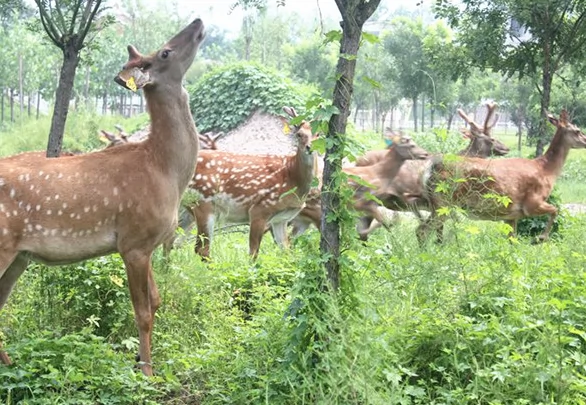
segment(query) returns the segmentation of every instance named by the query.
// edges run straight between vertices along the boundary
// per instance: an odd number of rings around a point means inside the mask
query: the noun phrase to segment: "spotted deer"
[[[249,224],[249,253],[254,259],[258,254],[259,246],[267,225],[271,227],[276,239],[286,246],[285,224],[300,211],[303,206],[314,176],[316,156],[310,149],[310,144],[315,137],[308,122],[303,123],[293,127],[293,133],[297,146],[295,154],[286,156],[266,155],[247,155],[221,151],[203,150],[198,157],[198,169],[190,185],[197,196],[198,201],[188,207],[196,220],[197,230],[196,253],[205,258],[209,258],[211,241],[216,220],[230,224]],[[285,107],[284,111],[292,117],[298,116],[293,108]]]
[[[188,94],[182,86],[183,77],[195,58],[197,50],[204,37],[204,27],[201,19],[196,19],[171,39],[159,50],[145,56],[132,46],[128,47],[129,59],[114,81],[133,90],[143,88],[152,125],[151,136],[145,141],[66,158],[44,158],[37,153],[26,153],[0,160],[0,310],[4,305],[17,280],[31,260],[51,265],[60,265],[119,252],[124,262],[139,336],[139,364],[144,375],[152,375],[151,342],[154,315],[161,302],[151,267],[152,251],[176,230],[177,210],[182,194],[193,176],[198,150],[197,133],[189,107]],[[5,365],[11,363],[7,353],[1,350],[0,358]]]
[[[455,206],[464,209],[471,218],[485,220],[502,220],[512,226],[511,236],[515,234],[517,220],[524,218],[547,214],[549,219],[543,233],[539,236],[538,241],[544,241],[548,239],[550,231],[557,214],[557,208],[546,201],[560,173],[571,148],[586,148],[586,137],[579,128],[570,122],[567,111],[563,109],[559,119],[548,113],[548,119],[556,128],[556,132],[546,153],[534,159],[514,158],[490,160],[471,157],[467,157],[453,161],[445,161],[438,156],[423,175],[424,190],[430,203],[431,213],[430,219],[418,227],[417,233],[421,242],[430,230],[435,230],[438,234],[438,242],[442,241],[442,226],[446,216],[437,216],[438,209],[442,207]],[[448,192],[437,191],[436,187],[441,182],[448,185]]]

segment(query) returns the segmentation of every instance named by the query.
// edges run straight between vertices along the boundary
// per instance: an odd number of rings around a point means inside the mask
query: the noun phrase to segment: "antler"
[[[482,127],[469,117],[462,109],[458,109],[457,111],[460,116],[464,121],[470,125],[470,127],[478,131],[478,132],[482,132]]]
[[[497,104],[493,102],[489,102],[488,104],[487,102],[487,113],[484,124],[484,128],[483,133],[488,136],[490,136],[490,133],[492,129],[496,124],[498,120],[498,114],[495,114],[496,109],[498,105]],[[489,124],[489,123],[493,117],[494,115],[494,119],[493,119],[491,124]]]

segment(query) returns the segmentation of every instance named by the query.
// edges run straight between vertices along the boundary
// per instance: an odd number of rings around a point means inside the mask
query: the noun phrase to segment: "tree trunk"
[[[40,109],[40,97],[41,99],[40,88],[37,92],[36,111],[36,117],[37,121],[39,119]]]
[[[412,98],[413,109],[414,129],[415,132],[419,131],[418,130],[418,107],[417,109],[418,101],[418,97],[416,96]]]
[[[421,98],[421,131],[424,132],[425,111],[425,95],[422,95]]]
[[[435,109],[435,105],[433,104],[431,105],[430,114],[431,112],[430,119],[430,128],[434,128]]]
[[[540,113],[541,117],[538,128],[538,136],[535,156],[537,157],[542,155],[546,143],[547,129],[547,110],[549,109],[551,90],[551,86],[553,77],[553,73],[551,70],[551,51],[550,44],[546,43],[544,50],[544,57],[542,75],[541,111]]]
[[[24,109],[24,97],[23,70],[23,59],[21,54],[19,54],[18,57],[19,68],[18,72],[19,86],[19,121],[22,122],[23,115]]]
[[[27,114],[30,119],[31,113],[31,102],[33,94],[31,93],[29,93],[27,103]]]
[[[144,101],[143,92],[140,92],[140,110],[139,110],[141,114],[144,112]]]
[[[103,115],[106,115],[107,113],[107,103],[108,99],[107,94],[108,93],[104,92],[102,98],[102,111]]]
[[[381,124],[381,133],[384,134],[385,130],[385,123],[386,117],[388,114],[388,109],[387,111],[383,111],[381,115],[380,126]]]
[[[11,88],[10,91],[10,121],[13,122],[15,121],[14,116],[14,88]]]
[[[0,91],[1,102],[0,103],[0,122],[3,123],[4,123],[4,108],[5,94],[5,90],[3,87]]]
[[[353,91],[353,83],[356,65],[356,57],[346,57],[346,55],[356,56],[359,48],[363,23],[373,14],[381,0],[371,0],[366,3],[362,0],[335,0],[343,17],[342,26],[342,36],[339,57],[336,70],[336,81],[333,94],[333,104],[338,110],[338,114],[334,114],[330,119],[326,143],[327,147],[324,162],[322,195],[322,207],[320,249],[324,259],[330,287],[334,292],[338,291],[340,283],[340,225],[336,217],[336,213],[340,208],[340,197],[336,183],[336,179],[341,170],[343,149],[347,120],[350,113],[350,103]],[[335,218],[329,221],[325,218]]]
[[[63,62],[60,73],[56,96],[47,149],[47,157],[58,157],[61,152],[65,125],[69,108],[69,104],[71,97],[74,84],[76,69],[79,63],[79,53],[74,44],[67,43],[63,51]]]
[[[447,130],[448,132],[452,129],[451,128],[453,121],[454,115],[453,113],[449,113],[448,115],[447,124]]]
[[[90,83],[90,67],[88,66],[87,65],[86,70],[84,88],[84,99],[87,111],[88,109],[89,111],[90,103],[90,97],[89,93]]]

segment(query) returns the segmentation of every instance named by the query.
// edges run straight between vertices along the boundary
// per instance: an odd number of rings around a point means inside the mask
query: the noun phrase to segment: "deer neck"
[[[541,162],[547,173],[557,177],[561,172],[570,150],[570,146],[563,142],[563,135],[561,131],[557,131],[548,148],[544,155],[537,158],[536,160]]]
[[[159,165],[161,169],[176,178],[180,190],[186,188],[194,172],[197,157],[198,145],[197,131],[189,107],[189,97],[183,86],[176,86],[172,88],[160,86],[154,89],[145,89],[145,95],[151,122],[151,134],[146,142],[148,142],[154,163]],[[177,98],[177,94],[182,95]]]
[[[379,179],[383,180],[381,186],[386,187],[387,183],[390,183],[392,180],[398,173],[402,165],[406,161],[400,154],[396,152],[395,147],[389,149],[383,160],[377,165],[376,170],[376,174]]]
[[[298,146],[296,155],[290,161],[289,168],[288,166],[289,177],[297,188],[297,193],[300,197],[306,195],[309,191],[317,165],[316,163],[317,157],[315,153],[307,152],[305,146]]]

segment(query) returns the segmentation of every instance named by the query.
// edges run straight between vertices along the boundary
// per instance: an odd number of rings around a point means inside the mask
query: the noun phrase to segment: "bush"
[[[8,405],[17,404],[38,405],[61,404],[81,405],[108,404],[157,404],[154,400],[160,393],[146,378],[132,368],[128,357],[117,354],[100,338],[93,335],[87,329],[84,333],[73,334],[57,339],[47,335],[41,337],[22,340],[11,347],[17,355],[18,366],[0,366],[0,402]]]
[[[256,64],[244,63],[237,63],[218,68],[205,75],[195,84],[189,88],[191,100],[190,107],[198,128],[201,132],[214,131],[228,131],[243,123],[254,111],[258,110],[268,113],[282,115],[282,107],[287,105],[296,108],[301,113],[306,99],[315,92],[311,87],[294,83],[282,74]]]

